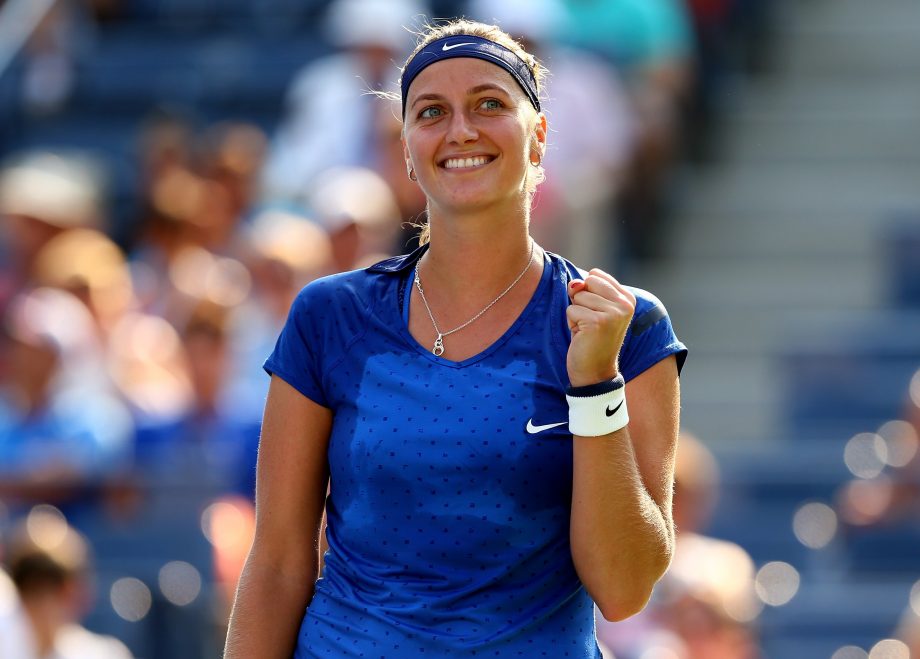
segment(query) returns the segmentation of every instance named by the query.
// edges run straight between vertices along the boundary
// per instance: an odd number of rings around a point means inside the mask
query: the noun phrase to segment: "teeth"
[[[476,156],[478,157],[462,158],[452,158],[447,160],[444,165],[447,169],[456,168],[465,168],[479,166],[486,164],[489,160],[486,156]]]

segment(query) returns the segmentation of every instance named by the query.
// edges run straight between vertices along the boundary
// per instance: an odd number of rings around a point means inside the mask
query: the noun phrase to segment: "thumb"
[[[578,279],[570,281],[568,288],[568,294],[571,302],[573,300],[574,295],[581,291],[585,289],[585,281]]]

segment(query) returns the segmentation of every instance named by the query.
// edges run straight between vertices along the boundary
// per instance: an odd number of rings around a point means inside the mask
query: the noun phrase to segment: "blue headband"
[[[409,87],[418,74],[429,65],[445,59],[460,57],[478,58],[492,63],[508,71],[525,92],[536,110],[541,111],[535,79],[530,67],[512,51],[497,43],[477,36],[467,35],[458,35],[441,38],[428,44],[412,57],[405,67],[401,79],[402,113],[405,118],[407,97]]]

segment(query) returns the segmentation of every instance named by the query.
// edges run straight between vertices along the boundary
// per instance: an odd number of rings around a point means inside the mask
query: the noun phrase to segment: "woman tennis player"
[[[546,145],[547,124],[540,108],[540,64],[497,27],[460,20],[427,30],[401,72],[406,168],[427,196],[429,218],[420,249],[361,270],[319,279],[301,291],[265,368],[271,375],[258,466],[256,536],[240,584],[228,632],[226,658],[349,657],[601,657],[594,635],[594,603],[608,619],[622,619],[642,609],[669,563],[674,543],[671,496],[679,411],[678,374],[686,353],[658,299],[597,269],[586,272],[535,244],[528,234],[529,210]],[[324,505],[328,520],[325,566],[318,575],[317,545]]]

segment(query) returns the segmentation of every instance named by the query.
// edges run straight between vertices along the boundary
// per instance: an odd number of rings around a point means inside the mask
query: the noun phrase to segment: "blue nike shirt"
[[[458,363],[435,356],[409,334],[407,320],[413,269],[425,246],[408,255],[389,259],[367,269],[335,275],[310,283],[299,295],[265,368],[335,414],[328,452],[331,486],[327,502],[328,550],[323,571],[301,625],[295,657],[504,657],[601,658],[594,634],[594,606],[573,567],[569,542],[572,477],[572,438],[565,423],[533,433],[534,428],[568,420],[566,356],[570,335],[566,319],[568,281],[583,276],[570,262],[548,252],[540,285],[518,319],[499,340],[480,354]],[[620,355],[620,369],[627,381],[673,353],[680,369],[687,354],[659,300],[644,291],[634,288],[638,305]]]

